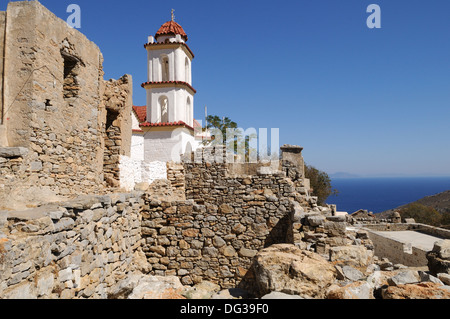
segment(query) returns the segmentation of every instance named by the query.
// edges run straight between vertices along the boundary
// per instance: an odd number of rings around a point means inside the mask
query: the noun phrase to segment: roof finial
[[[171,21],[175,21],[175,17],[174,12],[176,10],[172,9],[171,12]]]

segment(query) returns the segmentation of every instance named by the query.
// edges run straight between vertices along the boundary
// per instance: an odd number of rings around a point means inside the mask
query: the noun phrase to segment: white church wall
[[[167,56],[169,63],[169,74],[168,79],[165,79],[165,81],[173,81],[175,78],[175,55],[173,49],[168,49],[152,50],[148,49],[148,64],[149,72],[148,81],[152,82],[159,82],[164,81],[162,74],[163,74],[162,69],[162,65],[161,61],[163,56]]]
[[[168,99],[168,122],[175,122],[182,121],[192,127],[193,125],[193,114],[194,96],[185,90],[180,88],[176,89],[168,87],[166,88],[157,88],[147,89],[148,105],[151,107],[147,107],[147,119],[152,123],[157,123],[161,122],[160,98],[165,97]],[[190,108],[188,113],[186,110],[188,98],[190,99]]]
[[[134,160],[144,160],[144,138],[143,134],[133,134],[131,140],[131,152],[130,157]]]
[[[167,179],[167,165],[165,162],[157,161],[152,161],[154,162],[145,163],[147,162],[142,162],[142,181],[144,181],[150,184],[159,179]]]
[[[180,154],[184,153],[188,141],[194,141],[190,130],[181,127],[174,130],[159,130],[161,131],[153,130],[145,134],[144,141],[144,151],[145,149],[144,157],[146,162],[160,161],[165,162],[173,161],[176,162],[180,162]]]
[[[120,179],[120,187],[126,190],[126,191],[130,191],[134,189],[135,184],[142,182],[142,161],[138,160],[134,160],[130,157],[121,155],[119,163],[120,175],[119,173]]]
[[[186,82],[192,85],[191,76],[191,61],[188,57],[185,51],[180,47],[175,50],[175,80],[177,81],[181,81]],[[186,68],[186,58],[188,62],[188,68]]]
[[[152,49],[148,49],[147,61],[148,73],[148,82],[159,82],[164,81],[162,69],[163,69],[162,63],[162,57],[167,56],[169,63],[169,76],[165,81],[181,81],[186,82],[192,85],[191,68],[191,60],[188,56],[183,48],[181,47],[174,50],[172,49],[162,49],[156,50]],[[186,63],[186,59],[187,59],[189,67],[187,68],[185,67]],[[185,73],[188,69],[188,74]]]
[[[146,182],[149,184],[158,179],[167,179],[167,166],[165,162],[158,161],[150,162],[146,162],[143,160],[135,160],[130,157],[126,156],[120,156],[119,168],[120,170],[120,187],[128,191],[132,191],[137,183]]]
[[[178,40],[176,36],[170,35],[160,35],[157,37],[157,41],[161,43],[167,42],[165,41],[168,40],[172,43],[173,42],[180,42],[184,43],[185,41],[180,37]]]

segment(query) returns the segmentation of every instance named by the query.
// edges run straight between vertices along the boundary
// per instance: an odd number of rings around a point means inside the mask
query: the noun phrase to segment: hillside
[[[415,203],[416,203],[431,207],[432,207],[442,214],[446,212],[450,212],[450,190],[449,190],[433,195],[425,197],[411,203]],[[410,204],[409,203],[383,212],[375,215],[379,218],[385,218],[389,216],[392,212],[397,211],[405,207]]]

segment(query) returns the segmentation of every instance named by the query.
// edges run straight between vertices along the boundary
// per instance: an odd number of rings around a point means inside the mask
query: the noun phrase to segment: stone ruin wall
[[[182,184],[183,177],[187,200],[174,195],[171,181],[160,181],[159,186],[151,184],[149,191],[99,196],[85,196],[75,200],[24,212],[0,212],[0,262],[1,278],[0,297],[75,298],[107,298],[119,280],[135,272],[157,275],[178,276],[183,284],[190,285],[206,280],[218,283],[222,288],[239,287],[252,289],[253,258],[259,250],[276,243],[292,243],[301,248],[319,253],[331,262],[364,268],[373,261],[374,246],[367,232],[362,229],[349,230],[345,216],[334,216],[331,207],[318,207],[312,197],[308,200],[298,192],[304,190],[302,185],[286,177],[286,166],[279,171],[259,170],[257,175],[230,175],[228,164],[206,162],[167,165],[177,183]],[[300,205],[299,198],[309,201],[309,205]]]
[[[151,273],[157,275],[176,275],[180,277],[183,284],[194,284],[204,280],[215,282],[224,287],[235,287],[240,284],[247,284],[251,279],[251,271],[252,259],[259,250],[274,243],[293,243],[292,223],[294,191],[291,181],[281,172],[266,174],[239,176],[229,176],[228,164],[214,163],[203,161],[199,163],[184,163],[184,172],[186,201],[175,201],[153,200],[148,196],[142,214],[142,234],[145,241],[143,249],[152,267]]]
[[[37,2],[11,2],[0,17],[7,16],[5,41],[0,49],[0,55],[5,48],[5,57],[8,61],[3,72],[4,96],[2,117],[5,123],[0,130],[2,146],[13,147],[22,147],[28,150],[18,152],[5,150],[5,156],[0,156],[0,207],[14,209],[38,203],[43,199],[49,201],[84,193],[97,193],[109,186],[117,186],[117,176],[118,154],[128,155],[131,141],[131,107],[132,83],[131,76],[125,76],[116,81],[103,81],[103,57],[98,47],[77,30],[69,28],[67,24]],[[112,125],[114,133],[105,130],[111,113],[115,115]],[[109,183],[105,183],[105,175]]]
[[[135,271],[158,275],[178,275],[183,284],[190,285],[206,280],[220,284],[223,288],[251,283],[252,273],[252,259],[259,250],[274,243],[293,243],[292,221],[295,192],[292,182],[280,171],[255,175],[237,176],[228,176],[224,164],[195,163],[172,164],[168,168],[177,184],[172,187],[171,182],[163,183],[159,195],[139,192],[98,196],[86,196],[70,201],[20,212],[0,212],[1,276],[0,297],[75,298],[105,298],[116,281]],[[197,190],[202,194],[208,193],[204,200],[180,199],[177,194],[184,178],[187,197],[193,197]],[[169,187],[176,191],[171,198],[165,190]]]
[[[81,196],[74,200],[60,203],[56,205],[48,205],[26,211],[0,212],[0,299],[57,298],[67,299],[76,298],[107,298],[110,290],[119,280],[136,271],[145,272],[148,265],[142,252],[141,221],[140,211],[143,201],[141,197],[142,193],[129,193],[98,196]]]
[[[132,105],[132,83],[131,76],[126,75],[116,81],[112,80],[105,82],[105,89],[101,109],[102,111],[101,132],[103,132],[104,153],[103,160],[103,168],[104,178],[107,184],[112,187],[120,188],[120,169],[119,167],[121,156],[130,156],[132,128],[131,127],[131,115],[123,111],[131,111]]]

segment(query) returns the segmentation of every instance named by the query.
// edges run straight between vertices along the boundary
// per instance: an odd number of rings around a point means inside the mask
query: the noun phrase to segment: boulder
[[[356,281],[341,287],[337,285],[333,285],[328,289],[327,294],[327,299],[374,299],[373,291],[373,287],[369,283],[365,281]]]
[[[337,279],[342,280],[358,281],[364,277],[364,274],[358,270],[354,268],[349,266],[345,266],[341,267],[338,265],[335,266],[337,273]]]
[[[432,251],[437,253],[438,257],[445,260],[450,260],[450,240],[442,240],[435,242]]]
[[[450,240],[441,240],[436,242],[435,243],[433,249],[426,254],[426,257],[428,261],[428,267],[431,274],[435,276],[439,273],[445,273],[450,274]]]
[[[315,226],[319,226],[323,225],[326,219],[325,216],[319,215],[311,215],[307,217],[307,221],[309,225],[315,227]]]
[[[185,288],[181,283],[178,277],[172,276],[162,276],[140,275],[135,275],[126,279],[120,283],[118,285],[110,294],[110,298],[122,296],[129,299],[187,299],[181,294]]]
[[[372,263],[373,259],[373,251],[368,249],[363,246],[349,245],[351,246],[346,246],[330,247],[330,261],[336,264],[340,264],[360,268],[365,268]]]
[[[186,288],[182,293],[182,295],[188,299],[211,299],[213,295],[217,293],[221,290],[220,286],[214,283],[207,281],[202,281],[194,286]]]
[[[292,295],[280,292],[279,292],[274,291],[261,297],[261,299],[305,299],[300,296],[296,295]]]
[[[446,285],[450,285],[450,274],[442,273],[438,273],[437,276],[438,279]]]
[[[247,299],[252,298],[251,293],[250,295],[248,291],[238,288],[227,288],[229,289],[224,289],[212,295],[211,299]]]
[[[334,281],[336,276],[336,271],[333,265],[319,255],[310,251],[302,250],[295,246],[290,244],[276,244],[262,250],[255,256],[254,265],[255,286],[257,287],[256,295],[262,296],[274,291],[286,293],[292,295],[298,295],[304,298],[324,298],[326,290]]]
[[[443,286],[439,284],[431,282],[423,282],[421,283],[413,284],[409,284],[394,286],[389,286],[382,290],[381,294],[383,299],[450,299],[450,291],[444,288],[448,286]]]
[[[391,286],[395,286],[414,283],[417,283],[421,281],[421,279],[418,272],[414,270],[406,270],[400,272],[394,276],[388,279],[388,284]]]
[[[441,285],[444,285],[444,283],[438,278],[429,274],[429,273],[423,271],[419,271],[419,275],[421,280],[419,281],[424,282],[432,282],[437,283]]]

